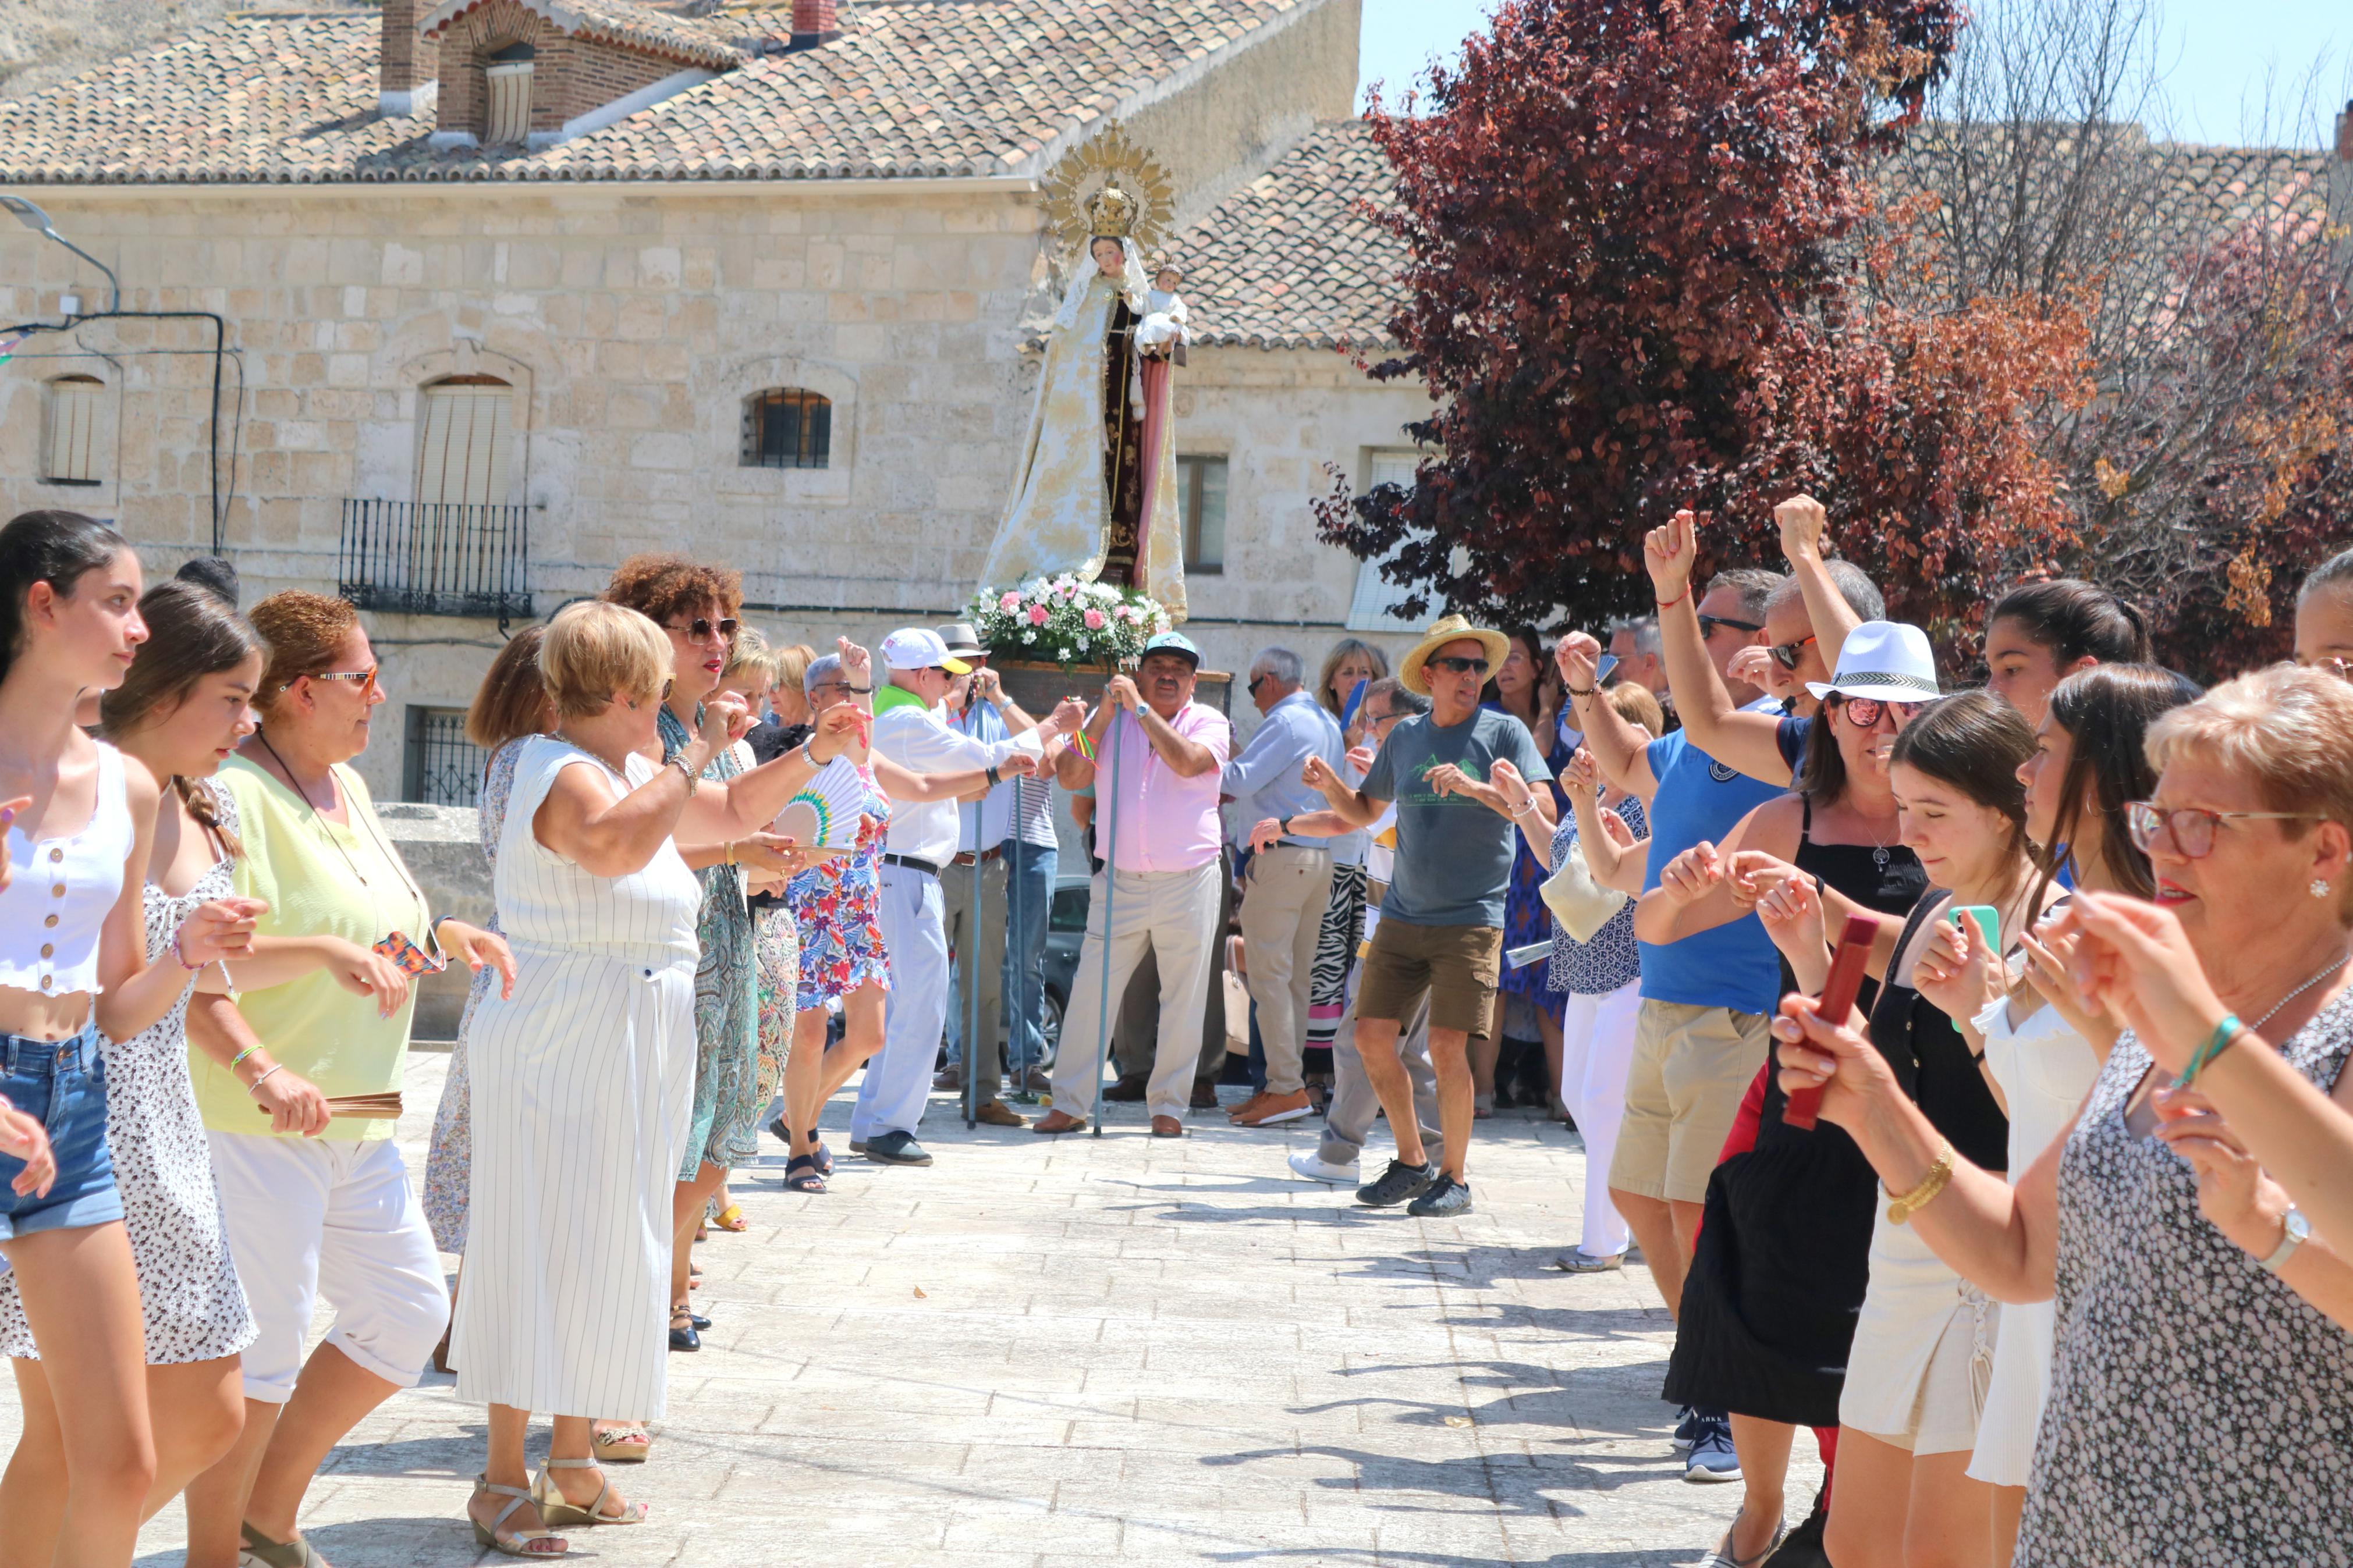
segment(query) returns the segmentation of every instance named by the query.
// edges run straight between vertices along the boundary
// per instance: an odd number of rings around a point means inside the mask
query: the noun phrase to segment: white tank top
[[[121,894],[126,861],[135,841],[121,753],[100,742],[95,806],[88,823],[73,835],[33,839],[14,825],[5,831],[12,881],[0,894],[0,985],[49,995],[100,992],[98,963],[101,927]]]

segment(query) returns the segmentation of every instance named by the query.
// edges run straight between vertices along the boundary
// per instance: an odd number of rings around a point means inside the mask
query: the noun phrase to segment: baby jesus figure
[[[1145,313],[1136,330],[1135,342],[1140,352],[1171,359],[1176,365],[1187,363],[1186,347],[1190,339],[1187,306],[1177,289],[1183,279],[1182,271],[1164,256],[1156,257],[1152,287],[1145,291]]]

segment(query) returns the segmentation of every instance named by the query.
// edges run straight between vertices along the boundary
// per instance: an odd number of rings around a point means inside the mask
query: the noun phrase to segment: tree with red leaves
[[[1874,272],[1899,265],[1900,235],[1879,206],[1869,166],[1913,118],[1952,44],[1960,9],[1952,0],[1504,0],[1488,35],[1469,39],[1460,68],[1432,69],[1427,102],[1370,110],[1371,132],[1397,171],[1397,206],[1377,215],[1409,249],[1391,333],[1405,351],[1370,374],[1422,380],[1435,408],[1408,430],[1425,451],[1414,486],[1335,496],[1319,510],[1323,533],[1422,592],[1410,614],[1440,602],[1525,624],[1549,623],[1562,606],[1579,623],[1642,605],[1641,533],[1683,505],[1703,510],[1703,566],[1774,559],[1771,505],[1799,487],[1826,498],[1843,552],[1884,574],[1894,611],[1951,628],[1970,623],[1991,586],[2056,552],[2066,521],[2023,429],[2039,403],[2081,395],[2080,331],[2049,304],[1990,300],[1940,319],[1915,313],[1871,285]]]

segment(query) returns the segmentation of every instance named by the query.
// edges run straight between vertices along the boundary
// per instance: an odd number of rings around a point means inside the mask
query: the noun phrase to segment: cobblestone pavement
[[[701,1306],[717,1321],[700,1354],[672,1357],[670,1410],[649,1463],[613,1473],[654,1511],[645,1527],[575,1532],[575,1553],[616,1568],[645,1564],[1074,1568],[1099,1563],[1518,1564],[1612,1568],[1693,1563],[1715,1542],[1738,1503],[1739,1487],[1687,1484],[1667,1445],[1670,1413],[1657,1399],[1670,1328],[1644,1270],[1571,1278],[1550,1266],[1576,1234],[1583,1159],[1573,1133],[1514,1112],[1482,1124],[1473,1152],[1474,1216],[1444,1224],[1357,1208],[1346,1192],[1292,1178],[1283,1156],[1313,1145],[1314,1121],[1245,1132],[1212,1113],[1183,1142],[1149,1139],[1136,1107],[1115,1107],[1105,1136],[1046,1140],[1012,1129],[966,1131],[943,1095],[925,1122],[932,1169],[881,1169],[846,1155],[843,1106],[828,1116],[840,1163],[830,1194],[807,1198],[781,1189],[781,1155],[735,1181],[751,1228],[702,1245]],[[461,1508],[481,1458],[482,1415],[430,1373],[353,1432],[313,1487],[304,1518],[311,1542],[339,1568],[475,1562]],[[402,1140],[414,1174],[447,1058],[413,1056]],[[142,1536],[142,1565],[180,1563],[176,1504]],[[1791,1511],[1800,1512],[1820,1477],[1806,1451],[1790,1479]],[[0,1442],[14,1443],[16,1410],[0,1400]]]

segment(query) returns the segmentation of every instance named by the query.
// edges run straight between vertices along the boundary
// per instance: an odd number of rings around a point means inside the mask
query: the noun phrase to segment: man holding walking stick
[[[1145,1097],[1155,1136],[1179,1137],[1200,1047],[1209,974],[1218,956],[1221,861],[1220,776],[1230,752],[1230,730],[1222,714],[1192,700],[1200,655],[1188,637],[1168,631],[1148,641],[1135,676],[1113,675],[1081,737],[1057,762],[1057,780],[1070,791],[1098,784],[1094,849],[1106,864],[1092,883],[1088,924],[1052,1079],[1052,1107],[1032,1128],[1048,1135],[1085,1129],[1101,1084],[1107,998],[1121,997],[1146,951],[1155,956],[1159,975],[1160,1008],[1155,1060]]]

